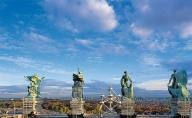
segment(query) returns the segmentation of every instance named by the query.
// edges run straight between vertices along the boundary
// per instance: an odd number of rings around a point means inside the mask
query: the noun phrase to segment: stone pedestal
[[[85,100],[84,102],[81,98],[72,98],[70,102],[71,114],[71,115],[75,116],[76,115],[83,115],[84,113],[84,104]]]
[[[190,109],[189,114],[189,118],[192,118],[192,109]]]
[[[182,101],[175,99],[172,98],[171,101],[171,112],[174,116],[175,115],[178,113],[180,115],[185,116],[189,116],[190,107],[190,103],[191,101],[190,100],[186,101]]]
[[[121,116],[132,116],[136,113],[134,111],[134,107],[135,101],[131,98],[124,98],[122,101],[122,107]]]
[[[35,115],[37,115],[41,114],[41,109],[42,99],[40,98],[24,98],[23,103],[23,114],[25,117],[26,118],[28,117],[28,113],[29,115],[32,111]]]
[[[171,103],[171,114],[176,115],[178,111],[178,106],[177,101],[179,100],[175,99],[172,98],[171,101],[170,105]]]
[[[178,113],[183,116],[189,116],[190,106],[190,100],[188,101],[180,101],[176,102],[178,103]]]

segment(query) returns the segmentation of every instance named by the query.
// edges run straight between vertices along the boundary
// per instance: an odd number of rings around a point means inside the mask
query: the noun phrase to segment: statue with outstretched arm
[[[30,80],[30,86],[28,86],[28,93],[27,97],[31,98],[32,97],[40,98],[41,97],[40,94],[40,83],[45,77],[40,78],[39,79],[38,74],[35,74],[31,76],[24,76],[24,78],[26,78],[29,82]]]
[[[169,85],[172,80],[172,88],[176,88],[177,84],[176,86],[176,81],[175,74],[177,71],[178,70],[173,70],[174,73],[172,74],[167,85],[169,86]]]

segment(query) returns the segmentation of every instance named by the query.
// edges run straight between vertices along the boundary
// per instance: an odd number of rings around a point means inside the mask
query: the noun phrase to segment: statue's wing
[[[24,76],[27,80],[31,81],[32,76]]]
[[[41,81],[46,77],[41,77],[43,78],[41,78],[37,80]]]
[[[176,80],[177,78],[177,83],[181,84],[182,85],[186,85],[188,81],[188,77],[186,72],[187,71],[184,70],[180,71],[176,73],[175,74]]]

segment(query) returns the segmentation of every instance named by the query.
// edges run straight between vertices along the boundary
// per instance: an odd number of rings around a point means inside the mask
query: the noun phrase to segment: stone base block
[[[24,103],[23,108],[24,115],[26,116],[32,112],[37,115],[40,114],[41,114],[41,108],[42,110],[41,106],[42,102],[43,102],[41,98],[24,98],[23,103]]]
[[[131,116],[135,114],[134,110],[134,106],[135,102],[132,98],[124,98],[122,101],[122,108],[121,115]]]
[[[86,102],[81,99],[76,98],[72,98],[70,102],[71,114],[74,115],[79,115],[84,114],[84,102]]]
[[[174,100],[173,98],[171,101],[171,113],[174,115],[178,114],[177,113],[184,116],[189,116],[190,106],[191,101],[190,100],[186,101]]]

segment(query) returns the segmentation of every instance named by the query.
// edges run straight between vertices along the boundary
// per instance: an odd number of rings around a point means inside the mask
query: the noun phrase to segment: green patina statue
[[[28,86],[28,96],[27,94],[26,98],[41,98],[40,93],[40,83],[45,77],[40,78],[39,79],[38,74],[34,74],[33,76],[24,76],[26,79],[30,81],[30,86]]]
[[[74,98],[78,98],[76,97],[80,98],[83,98],[83,90],[84,80],[82,72],[81,73],[80,69],[78,69],[78,74],[74,74],[73,72],[73,77],[74,85],[72,87],[72,97]]]
[[[176,99],[184,101],[184,100],[188,100],[188,99],[190,95],[189,91],[188,91],[186,86],[188,82],[188,77],[186,71],[184,70],[177,72],[177,70],[172,71],[175,72],[171,75],[168,85],[168,90],[169,92],[172,96],[172,98],[176,98]],[[173,82],[171,83],[173,84],[169,85],[171,81]]]
[[[132,81],[129,76],[127,72],[128,71],[124,71],[124,74],[121,79],[121,88],[122,86],[121,90],[123,97],[129,98],[133,98],[133,88]],[[130,81],[130,84],[128,84],[128,81]]]

